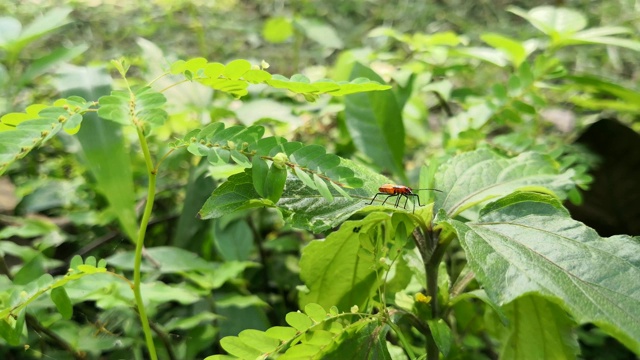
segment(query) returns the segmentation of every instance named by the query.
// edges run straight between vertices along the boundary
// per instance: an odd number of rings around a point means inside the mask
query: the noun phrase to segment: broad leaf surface
[[[595,231],[572,219],[560,203],[551,196],[534,193],[516,193],[490,204],[484,208],[478,221],[466,224],[455,220],[447,220],[457,232],[471,267],[491,298],[500,304],[508,303],[525,294],[534,293],[546,297],[559,304],[571,313],[579,324],[594,323],[613,336],[635,352],[640,354],[640,257],[640,240],[626,236],[599,237]]]
[[[341,308],[351,308],[354,304],[363,307],[374,289],[378,281],[376,270],[380,265],[378,261],[372,257],[358,256],[361,249],[360,235],[366,232],[373,227],[381,225],[391,228],[391,217],[383,213],[372,213],[362,222],[349,221],[342,224],[339,230],[330,234],[326,239],[314,241],[304,248],[300,262],[300,277],[309,289],[307,293],[300,293],[300,307],[310,303],[315,303],[327,308],[334,306]]]
[[[542,192],[551,192],[563,199],[569,190],[573,188],[573,170],[560,173],[558,164],[548,157],[535,153],[524,153],[511,159],[503,157],[489,150],[481,149],[475,151],[462,154],[453,158],[441,166],[436,176],[435,187],[443,191],[436,193],[436,208],[444,209],[448,216],[454,216],[471,207],[496,198],[507,195],[517,190],[526,190]]]
[[[394,95],[391,91],[381,92],[364,93],[348,95],[345,99],[345,114],[347,127],[356,147],[373,161],[380,168],[397,174],[400,178],[404,178],[404,167],[403,162],[405,133],[402,118],[401,110]],[[369,68],[356,63],[351,74],[351,78],[366,77],[382,82],[381,78]]]
[[[510,321],[503,342],[500,359],[514,359],[531,360],[552,358],[560,360],[564,359],[568,360],[577,358],[579,350],[578,342],[573,331],[573,324],[568,318],[565,312],[556,305],[546,300],[536,296],[526,296],[517,299],[504,307]]]

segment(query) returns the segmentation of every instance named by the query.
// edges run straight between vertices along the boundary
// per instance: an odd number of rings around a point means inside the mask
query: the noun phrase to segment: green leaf
[[[563,198],[573,186],[572,169],[560,174],[559,165],[549,157],[530,152],[521,154],[511,159],[505,158],[491,151],[484,149],[480,149],[472,152],[464,153],[453,158],[441,165],[436,176],[436,186],[443,193],[436,193],[436,208],[443,208],[449,216],[454,216],[471,207],[499,197],[507,195],[517,190],[525,190],[551,193]]]
[[[270,328],[266,331],[266,335],[273,338],[278,340],[287,341],[291,339],[297,335],[297,330],[291,327],[275,326]]]
[[[262,353],[258,350],[246,344],[239,338],[235,336],[229,336],[221,339],[220,342],[220,346],[226,351],[230,354],[238,357],[242,359],[257,359]]]
[[[317,20],[313,20],[302,18],[296,18],[295,22],[299,29],[303,31],[307,37],[327,48],[336,49],[342,49],[344,45],[334,28],[326,23]]]
[[[640,241],[627,236],[599,237],[597,233],[583,224],[572,219],[559,201],[548,195],[533,193],[515,193],[485,206],[477,222],[465,224],[455,220],[446,220],[453,226],[464,249],[470,266],[490,297],[499,304],[506,304],[525,294],[533,293],[547,298],[568,310],[579,324],[594,323],[636,353],[640,353],[640,295],[636,286],[640,273]]]
[[[265,197],[275,203],[279,200],[283,193],[286,181],[287,175],[287,170],[279,168],[274,164],[272,164],[269,169],[269,170],[265,179],[265,186],[264,191]]]
[[[323,197],[327,202],[331,202],[334,200],[332,195],[327,185],[324,180],[323,180],[316,174],[314,174],[313,177],[314,182],[317,188],[317,189]]]
[[[306,315],[302,313],[298,312],[289,312],[285,318],[287,323],[298,331],[303,332],[313,325],[313,321]]]
[[[264,197],[265,195],[264,190],[265,180],[269,170],[269,167],[265,160],[256,155],[252,160],[252,175],[253,183],[255,191],[260,195],[258,196]]]
[[[525,48],[521,43],[517,41],[502,35],[493,33],[486,33],[481,35],[481,39],[489,45],[506,53],[510,60],[514,66],[514,68],[518,68],[522,62],[526,59],[527,54]]]
[[[367,323],[356,327],[350,327],[337,346],[331,347],[323,352],[321,358],[324,360],[362,359],[393,360],[387,348],[387,343],[386,338],[389,328],[388,326],[380,323],[371,321]]]
[[[220,185],[207,200],[198,214],[201,219],[206,219],[217,218],[235,211],[256,207],[270,206],[269,201],[264,201],[260,195],[255,190],[251,173],[251,169],[246,169],[245,172],[230,176],[227,181]]]
[[[289,19],[281,17],[270,17],[265,23],[262,29],[262,35],[264,39],[272,43],[281,43],[289,39],[293,34],[293,27],[291,22]]]
[[[563,310],[556,305],[542,298],[535,296],[523,296],[505,306],[505,310],[512,326],[509,326],[502,343],[500,358],[509,359],[521,358],[532,359],[537,359],[553,357],[555,359],[576,359],[580,351],[576,336],[573,331],[573,325]],[[526,324],[526,326],[519,326],[519,324]]]
[[[438,348],[445,358],[448,357],[452,345],[454,340],[452,335],[451,330],[447,324],[443,319],[433,320],[427,320],[427,323]]]
[[[371,293],[375,291],[378,280],[376,270],[380,266],[379,262],[371,257],[363,258],[358,256],[361,247],[360,242],[360,233],[365,234],[372,228],[382,224],[390,227],[391,218],[387,215],[382,213],[372,213],[361,221],[348,221],[342,224],[339,230],[332,233],[323,241],[313,241],[303,249],[300,265],[300,277],[309,289],[307,293],[300,293],[300,304],[302,308],[311,302],[327,308],[335,305],[339,308],[351,308],[354,304],[363,308]],[[359,232],[355,232],[353,228],[360,228]]]
[[[270,353],[277,349],[280,344],[278,340],[268,336],[262,331],[251,329],[241,331],[238,336],[245,344],[246,344],[264,353]]]
[[[78,133],[77,137],[82,147],[82,158],[86,161],[86,165],[96,181],[97,189],[108,201],[111,211],[118,220],[126,235],[132,240],[137,238],[137,215],[135,211],[136,197],[134,191],[130,154],[122,133],[121,126],[113,122],[101,119],[93,113],[88,113],[84,116],[87,120]],[[56,82],[56,86],[65,96],[78,95],[88,99],[96,99],[109,92],[111,82],[111,78],[103,68],[75,68],[62,74]]]
[[[226,65],[223,71],[222,75],[232,80],[238,80],[246,72],[251,69],[251,63],[245,60],[241,59],[237,59],[230,62]]]
[[[146,249],[147,257],[153,259],[153,263],[146,260],[142,262],[142,270],[148,272],[153,271],[161,274],[178,273],[190,271],[199,271],[216,269],[214,264],[208,262],[203,259],[194,253],[177,247],[160,246]],[[109,265],[125,270],[133,270],[133,257],[135,252],[131,251],[115,253],[106,259]]]
[[[310,359],[317,358],[317,356],[320,352],[321,348],[315,345],[303,343],[304,344],[299,344],[288,349],[285,354],[278,358],[283,360],[292,359]]]
[[[532,9],[527,12],[519,8],[511,6],[507,10],[513,13],[524,18],[541,31],[550,36],[564,36],[569,35],[584,29],[587,25],[587,19],[579,12],[572,9],[549,6],[540,6]]]
[[[345,98],[345,114],[347,127],[356,147],[366,155],[379,167],[384,170],[391,171],[401,178],[405,178],[403,161],[404,151],[404,140],[405,136],[401,113],[395,97],[391,91],[381,92],[362,93],[349,95]],[[370,69],[356,62],[351,74],[351,79],[363,76],[382,82],[381,78]]]
[[[312,189],[317,190],[317,188],[316,184],[306,172],[299,167],[296,166],[294,169],[295,174],[304,184]],[[314,176],[315,178],[315,173]]]
[[[45,73],[55,66],[73,59],[86,51],[90,47],[84,43],[70,48],[62,47],[57,48],[51,51],[47,54],[37,59],[30,64],[21,75],[19,80],[20,84],[27,84],[34,80],[37,77]]]
[[[304,307],[305,312],[313,321],[317,323],[321,322],[326,318],[328,313],[327,312],[322,306],[314,303],[309,303]]]
[[[60,27],[64,26],[70,22],[68,16],[73,9],[70,7],[62,6],[53,8],[42,15],[33,20],[31,23],[24,27],[17,38],[15,36],[16,24],[9,23],[13,29],[11,37],[8,42],[0,43],[8,52],[15,56],[26,46],[45,35]]]
[[[64,288],[65,287],[56,287],[51,290],[50,295],[51,299],[54,303],[60,314],[62,315],[63,319],[67,320],[71,319],[73,312],[73,307],[69,297]]]
[[[371,169],[353,163],[342,158],[341,166],[334,169],[344,169],[356,174],[358,178],[366,179],[364,184],[359,183],[360,187],[356,189],[347,189],[351,197],[341,197],[339,192],[331,193],[334,198],[333,202],[327,202],[324,197],[319,196],[317,191],[307,186],[296,177],[290,176],[287,180],[287,185],[284,192],[277,205],[282,210],[285,217],[293,226],[312,230],[316,232],[321,231],[337,226],[349,218],[353,213],[362,209],[365,205],[366,201],[376,193],[379,186],[390,181]],[[330,171],[326,174],[332,179],[346,174],[341,172],[336,174]]]
[[[213,230],[213,241],[221,257],[226,261],[241,261],[248,260],[253,250],[253,234],[251,229],[245,221],[240,220],[225,224],[223,221],[215,220]]]

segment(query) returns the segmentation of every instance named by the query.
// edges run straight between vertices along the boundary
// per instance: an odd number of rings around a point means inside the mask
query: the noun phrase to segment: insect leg
[[[368,205],[371,205],[378,195],[387,195],[384,193],[377,193],[371,201],[371,202],[368,203]]]
[[[383,202],[382,205],[384,205],[389,198],[392,197],[397,196],[397,194],[393,194],[388,196],[387,197]]]

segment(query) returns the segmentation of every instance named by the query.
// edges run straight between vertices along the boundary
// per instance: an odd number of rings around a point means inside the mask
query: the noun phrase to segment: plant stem
[[[138,126],[136,127],[141,147],[142,148],[149,175],[149,180],[146,204],[141,221],[136,244],[134,263],[134,283],[133,288],[136,304],[140,318],[150,358],[153,360],[157,360],[157,356],[152,334],[141,293],[141,272],[142,254],[146,230],[151,214],[154,202],[156,182],[156,170],[154,169],[147,142],[142,129]]]
[[[438,276],[439,266],[448,244],[439,244],[439,230],[435,230],[426,224],[420,227],[422,231],[414,231],[414,239],[419,250],[425,267],[425,271],[427,287],[427,295],[431,298],[430,302],[431,310],[431,318],[435,320],[441,318],[438,299]],[[428,360],[439,360],[439,350],[431,332],[426,335],[427,344],[426,348]]]

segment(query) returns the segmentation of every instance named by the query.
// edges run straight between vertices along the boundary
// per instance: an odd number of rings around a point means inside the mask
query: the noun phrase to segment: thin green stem
[[[416,356],[412,349],[411,345],[397,325],[390,320],[392,319],[388,319],[387,323],[391,328],[397,336],[399,340],[402,344],[405,351],[411,360],[412,359],[416,359]]]
[[[156,176],[157,172],[154,168],[146,139],[141,128],[137,127],[138,136],[143,152],[149,176],[149,180],[146,204],[140,225],[136,245],[134,261],[134,281],[133,288],[136,304],[140,318],[150,358],[153,360],[157,360],[157,355],[149,322],[142,297],[141,288],[141,272],[142,254],[147,227],[151,214],[154,202],[156,183]]]

